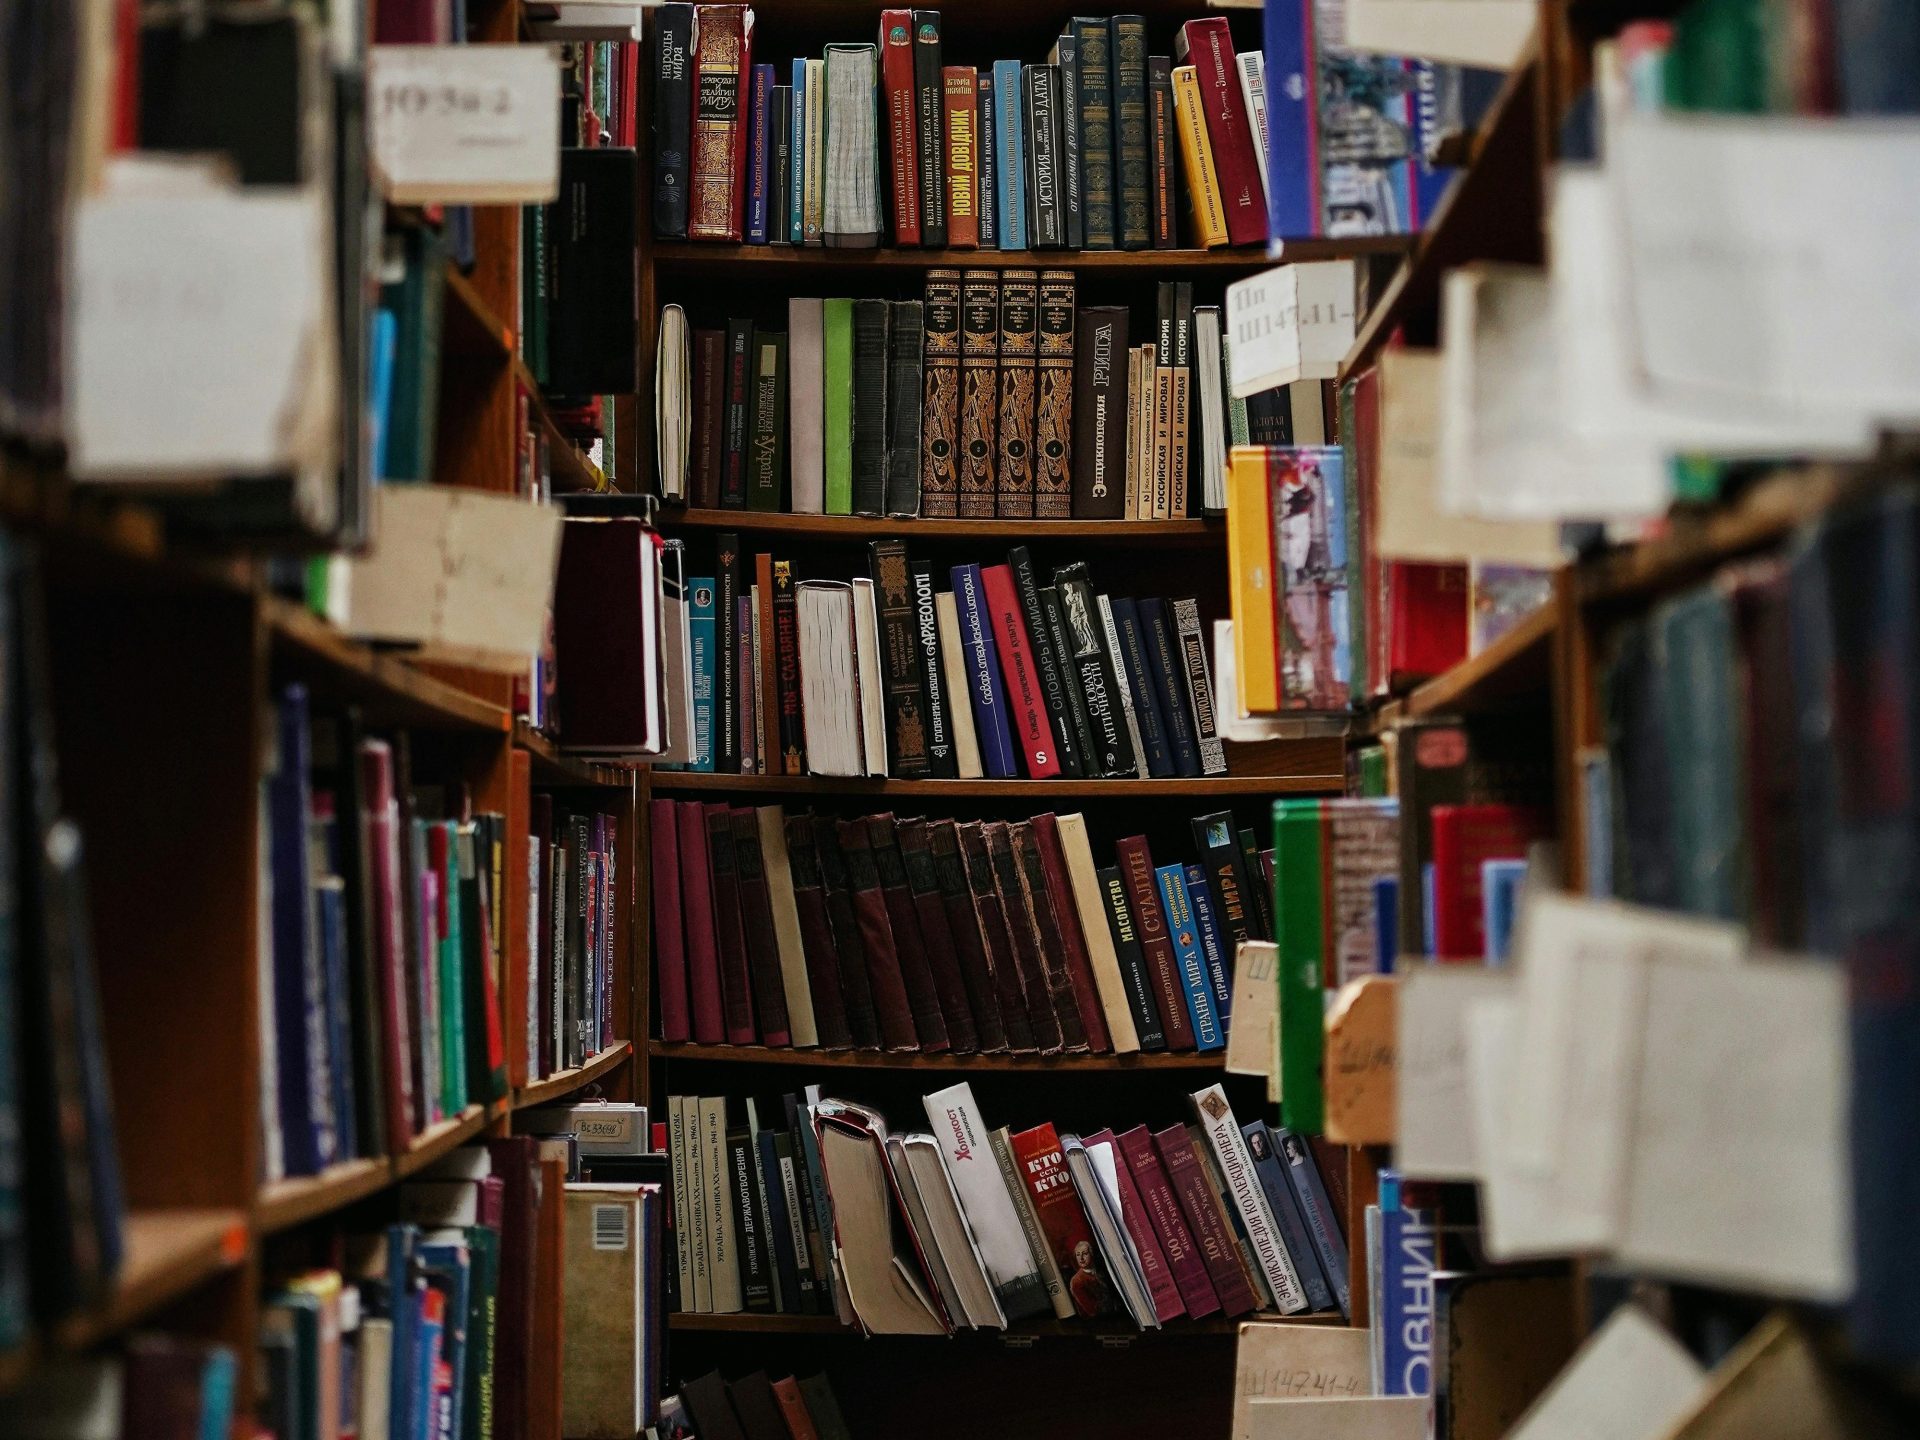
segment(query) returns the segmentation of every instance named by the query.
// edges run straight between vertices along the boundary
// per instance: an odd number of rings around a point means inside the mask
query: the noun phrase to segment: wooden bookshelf
[[[1549,689],[1552,646],[1563,617],[1557,600],[1549,600],[1485,649],[1413,690],[1399,707],[1404,714],[1416,717],[1454,712],[1485,710],[1545,695]]]
[[[1002,251],[989,249],[945,250],[880,248],[863,250],[819,247],[755,246],[692,242],[656,242],[651,251],[657,270],[695,272],[741,268],[768,272],[841,273],[891,270],[1042,268],[1087,273],[1159,274],[1256,271],[1279,263],[1403,254],[1411,242],[1404,236],[1382,236],[1327,240],[1307,239],[1284,242],[1279,259],[1263,248]]]
[[[516,1111],[548,1105],[568,1099],[587,1087],[597,1083],[626,1063],[633,1053],[632,1043],[623,1041],[610,1046],[585,1064],[556,1072],[552,1075],[519,1088],[514,1094],[513,1105]]]
[[[216,1276],[241,1266],[250,1254],[250,1238],[245,1214],[237,1210],[214,1208],[130,1210],[124,1228],[125,1259],[111,1294],[97,1307],[66,1319],[56,1331],[59,1348],[81,1351],[137,1323]]]
[[[734,531],[765,537],[771,545],[789,541],[837,541],[851,544],[904,535],[913,541],[972,542],[995,546],[1012,546],[1036,540],[1070,541],[1077,546],[1105,548],[1143,546],[1222,547],[1226,538],[1223,518],[1146,521],[951,519],[832,516],[688,508],[663,512],[660,523],[675,530],[706,532]]]
[[[1270,774],[1178,779],[1057,780],[922,780],[719,774],[708,772],[655,772],[651,783],[654,793],[728,792],[809,796],[942,798],[959,802],[976,799],[1023,800],[1042,807],[1060,802],[1107,800],[1140,803],[1325,792],[1338,778],[1332,771],[1314,769],[1302,774]]]
[[[532,757],[534,779],[537,784],[550,787],[581,788],[624,788],[634,784],[636,771],[630,768],[590,762],[566,753],[549,737],[535,730],[524,721],[516,720],[514,724],[515,743]]]
[[[1015,1345],[1034,1340],[1085,1341],[1121,1345],[1162,1343],[1191,1338],[1237,1335],[1240,1325],[1253,1317],[1192,1319],[1179,1318],[1151,1331],[1126,1328],[1110,1319],[1096,1321],[1028,1318],[1011,1324],[1006,1330],[959,1330],[952,1336],[890,1336],[864,1337],[858,1327],[842,1325],[834,1315],[782,1313],[708,1313],[676,1312],[669,1317],[670,1331],[771,1336],[839,1336],[883,1340],[938,1341],[944,1344],[996,1344]],[[1344,1324],[1338,1313],[1283,1317],[1264,1316],[1260,1322],[1321,1327]]]
[[[302,674],[330,696],[362,705],[370,724],[425,730],[466,730],[503,733],[510,727],[506,710],[416,668],[395,654],[384,653],[347,637],[307,608],[276,596],[264,595],[259,600],[275,652],[297,665]]]
[[[1222,1052],[1058,1055],[973,1054],[965,1055],[780,1048],[654,1041],[649,1050],[660,1061],[902,1072],[999,1072],[1037,1074],[1121,1074],[1130,1073],[1220,1071],[1225,1061]]]

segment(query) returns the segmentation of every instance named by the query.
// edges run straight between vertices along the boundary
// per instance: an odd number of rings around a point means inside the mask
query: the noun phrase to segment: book
[[[1074,436],[1075,287],[1072,271],[1042,271],[1038,287],[1037,390],[1034,444],[1033,515],[1040,519],[1071,519],[1073,511],[1072,451]]]
[[[948,249],[973,249],[982,246],[980,199],[981,157],[979,87],[976,72],[969,67],[946,66],[941,72],[943,121],[945,141],[945,213]]]
[[[878,515],[886,513],[889,429],[891,304],[887,301],[862,299],[852,302],[852,409],[851,514]]]
[[[1198,1044],[1166,917],[1161,903],[1153,862],[1144,837],[1134,836],[1118,841],[1115,848],[1128,905],[1144,960],[1153,998],[1168,1050],[1193,1051]]]
[[[936,617],[938,659],[942,670],[942,691],[952,731],[955,767],[958,779],[983,778],[984,772],[971,695],[970,650],[963,647],[957,602],[953,591],[944,591],[933,595]]]
[[[937,9],[917,9],[910,12],[913,34],[912,44],[916,114],[917,178],[922,243],[929,249],[945,249],[949,244],[947,176],[946,106],[940,31],[941,15]]]
[[[796,243],[790,228],[789,199],[793,192],[795,173],[795,92],[791,85],[775,85],[771,88],[767,122],[768,168],[768,224],[769,244],[790,245]]]
[[[1035,271],[1018,269],[1001,272],[999,298],[999,351],[995,431],[998,442],[995,470],[995,514],[1000,518],[1031,518],[1034,511],[1035,440],[1038,334],[1038,277]]]
[[[1206,646],[1202,636],[1197,602],[1190,597],[1171,601],[1172,617],[1193,724],[1194,741],[1202,775],[1224,775],[1227,770],[1224,745],[1219,735],[1213,707],[1213,688],[1207,660]]]
[[[1149,158],[1152,189],[1150,213],[1153,249],[1174,249],[1180,244],[1182,198],[1195,182],[1183,167],[1178,105],[1171,60],[1169,56],[1157,55],[1148,58]],[[1190,225],[1191,238],[1197,236],[1199,227]]]
[[[1213,248],[1230,243],[1225,206],[1210,147],[1200,80],[1194,66],[1179,66],[1172,71],[1175,123],[1186,172],[1193,234],[1202,248]]]
[[[855,353],[854,301],[843,299],[828,299],[823,302],[822,378],[823,508],[827,515],[847,515],[853,513]]]
[[[1011,569],[1003,565],[985,567],[981,572],[981,583],[1005,689],[1009,727],[1022,750],[1028,778],[1039,779],[1061,774],[1061,763],[1056,750],[1056,736],[1030,645],[1024,609]]]
[[[922,459],[922,358],[924,308],[921,301],[893,301],[889,305],[886,419],[887,424],[884,511],[887,515],[917,516],[920,509],[920,474]]]
[[[1263,64],[1269,140],[1266,167],[1269,200],[1267,229],[1271,238],[1281,240],[1307,237],[1316,234],[1319,226],[1318,103],[1313,40],[1313,0],[1287,0],[1266,9],[1263,18]]]
[[[1082,140],[1082,121],[1077,36],[1070,25],[1056,40],[1048,55],[1048,63],[1055,80],[1055,106],[1059,118],[1058,179],[1063,213],[1063,237],[1066,248],[1077,250],[1085,248],[1085,226],[1081,160]]]
[[[688,235],[691,132],[693,112],[692,78],[694,5],[677,3],[663,7],[652,35],[652,77],[654,100],[651,133],[655,172],[653,195],[654,233],[661,238],[684,239]]]
[[[1151,191],[1146,20],[1140,15],[1114,15],[1110,22],[1110,35],[1115,125],[1116,211],[1118,242],[1122,249],[1147,249],[1151,243]]]
[[[1174,864],[1156,867],[1154,874],[1178,971],[1187,1014],[1190,1018],[1197,1047],[1202,1052],[1224,1048],[1226,1035],[1216,1005],[1213,988],[1201,953],[1198,927],[1186,885],[1185,866]]]
[[[879,187],[880,153],[874,99],[880,84],[878,56],[874,45],[833,43],[825,46],[823,80],[822,241],[832,248],[872,248],[879,243],[882,221]]]
[[[1091,775],[1119,778],[1136,774],[1136,753],[1125,720],[1113,656],[1106,645],[1098,607],[1084,563],[1076,563],[1054,571],[1055,587],[1064,621],[1065,654],[1062,659],[1082,701],[1090,743],[1086,767]]]
[[[1154,1147],[1199,1256],[1221,1312],[1230,1317],[1261,1309],[1261,1302],[1241,1264],[1220,1200],[1213,1190],[1185,1126],[1175,1125],[1151,1133]]]
[[[1009,1142],[1039,1223],[1076,1314],[1092,1318],[1111,1312],[1118,1300],[1096,1252],[1093,1235],[1068,1175],[1057,1132],[1050,1123],[1011,1135]]]
[[[1202,773],[1193,724],[1193,710],[1188,693],[1185,668],[1179,653],[1165,601],[1155,598],[1142,599],[1138,606],[1140,628],[1149,667],[1148,681],[1153,687],[1175,772],[1183,776],[1196,776]]]
[[[1074,42],[1077,100],[1073,110],[1079,120],[1077,154],[1085,249],[1094,250],[1116,248],[1115,113],[1111,31],[1103,17],[1076,17],[1069,23]]]
[[[917,248],[922,242],[922,195],[920,186],[913,14],[910,10],[883,10],[880,19],[880,99],[886,120],[888,195],[894,245]]]
[[[967,270],[962,279],[962,326],[960,382],[958,513],[961,518],[993,518],[997,509],[999,431],[1000,275],[993,270]]]
[[[639,180],[637,152],[631,150],[562,148],[561,186],[550,224],[547,386],[558,395],[633,393],[638,388],[637,277],[635,266]],[[695,214],[701,214],[697,174]]]
[[[1061,176],[1062,124],[1059,109],[1059,71],[1056,65],[1027,65],[1022,68],[1022,88],[1026,127],[1027,192],[1030,245],[1035,250],[1063,248],[1066,242],[1065,200]]]
[[[964,656],[967,684],[965,689],[980,749],[981,766],[987,778],[1012,779],[1018,774],[1018,762],[1002,685],[1002,671],[996,639],[996,618],[985,593],[980,567],[966,564],[951,571],[952,590]]]
[[[957,698],[949,693],[941,657],[940,630],[931,567],[924,559],[912,559],[908,564],[912,595],[913,617],[922,679],[921,687],[926,699],[926,746],[928,766],[932,778],[947,779],[958,777],[958,756],[954,739],[953,712],[960,706]]]
[[[752,437],[752,407],[755,390],[754,375],[756,357],[753,324],[745,319],[729,320],[726,336],[725,424],[720,503],[723,508],[742,509],[746,507],[747,477]]]
[[[806,60],[803,81],[805,105],[801,134],[802,162],[800,166],[802,221],[802,245],[824,245],[825,161],[827,132],[826,63],[824,58]]]
[[[822,514],[825,507],[825,304],[819,298],[789,298],[786,346],[787,465],[790,477],[789,504],[793,514]]]
[[[1547,816],[1535,809],[1505,804],[1435,805],[1430,813],[1434,923],[1433,954],[1438,959],[1476,961],[1486,958],[1482,866],[1489,860],[1525,860],[1529,844],[1549,834]]]
[[[750,394],[750,415],[746,464],[746,507],[750,511],[779,512],[785,493],[785,465],[788,421],[787,403],[790,374],[787,351],[788,335],[778,331],[754,331]]]
[[[694,7],[694,91],[687,238],[740,242],[743,234],[748,84],[752,63],[753,11],[739,5],[701,5]]]
[[[1264,242],[1267,236],[1265,195],[1255,154],[1255,138],[1243,93],[1231,35],[1225,18],[1216,16],[1187,21],[1175,35],[1175,59],[1189,63],[1196,73],[1209,141],[1218,175],[1229,240],[1235,245]]]
[[[1011,1146],[1010,1132],[1005,1126],[990,1132],[989,1140],[1005,1186],[1014,1203],[1028,1248],[1042,1280],[1047,1298],[1057,1319],[1064,1320],[1072,1318],[1076,1312],[1073,1300],[1068,1293],[1048,1239],[1040,1227],[1033,1199]]]
[[[992,67],[992,123],[997,190],[996,224],[1000,251],[1025,250],[1029,247],[1025,105],[1020,61],[996,60]]]
[[[1311,1147],[1289,1129],[1272,1130],[1274,1145],[1287,1171],[1288,1178],[1322,1269],[1341,1313],[1352,1315],[1347,1246],[1340,1211],[1333,1205]]]
[[[1030,554],[1024,545],[1009,552],[1007,567],[1018,602],[1027,642],[1061,773],[1073,779],[1085,774],[1084,748],[1079,737],[1084,724],[1077,722],[1071,702],[1079,697],[1071,692],[1064,659],[1056,645]]]
[[[1303,1313],[1309,1306],[1292,1258],[1288,1253],[1255,1172],[1247,1147],[1223,1088],[1217,1084],[1193,1093],[1190,1099],[1201,1128],[1226,1181],[1228,1195],[1244,1224],[1250,1246],[1278,1310],[1284,1314]]]
[[[1124,361],[1128,353],[1128,310],[1122,305],[1083,308],[1076,321],[1072,411],[1074,425],[1070,461],[1072,518],[1081,519],[1124,519],[1126,445],[1129,426],[1126,410]]]
[[[1107,921],[1127,1005],[1141,1049],[1150,1052],[1165,1050],[1166,1037],[1140,938],[1134,923],[1127,887],[1117,866],[1095,871],[1099,892],[1105,904]]]
[[[991,72],[977,71],[975,75],[976,95],[976,134],[978,142],[976,157],[976,201],[979,219],[979,247],[985,249],[1000,249],[1000,237],[997,216],[999,205],[999,179],[997,165],[996,120]]]
[[[769,64],[755,64],[750,73],[747,116],[748,134],[746,181],[747,191],[744,203],[743,239],[746,244],[764,245],[770,243],[770,200],[772,184],[772,100],[774,84],[774,67]]]
[[[924,1097],[924,1106],[933,1137],[999,1305],[1008,1322],[1049,1311],[1047,1287],[1033,1260],[1016,1206],[1000,1170],[970,1085],[964,1081]]]
[[[952,518],[958,514],[960,464],[961,356],[961,277],[958,271],[937,268],[927,273],[924,308],[924,374],[920,432],[919,512],[930,518]],[[972,72],[967,72],[967,84],[972,85]]]

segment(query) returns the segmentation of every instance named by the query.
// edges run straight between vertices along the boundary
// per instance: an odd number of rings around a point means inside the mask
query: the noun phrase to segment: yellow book
[[[1241,708],[1251,714],[1270,713],[1280,708],[1276,601],[1274,581],[1267,455],[1263,446],[1235,446],[1230,453],[1227,501],[1228,559],[1237,692]]]
[[[1200,88],[1195,67],[1183,65],[1172,70],[1176,128],[1182,151],[1193,213],[1195,235],[1202,247],[1210,249],[1229,243],[1224,207],[1207,133]]]

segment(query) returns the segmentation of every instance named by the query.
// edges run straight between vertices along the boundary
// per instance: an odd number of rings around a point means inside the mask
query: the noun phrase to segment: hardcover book
[[[1105,18],[1075,17],[1070,24],[1075,41],[1078,84],[1079,145],[1078,156],[1085,249],[1115,249],[1115,123],[1111,33]]]
[[[958,271],[937,268],[927,273],[924,308],[924,369],[920,465],[920,512],[930,518],[953,518],[958,514],[960,452],[959,447],[961,374],[961,277]]]
[[[912,11],[902,9],[882,10],[880,18],[881,102],[884,108],[887,149],[889,211],[892,217],[893,243],[901,247],[919,247],[922,239],[921,199]],[[830,186],[840,180],[829,156]]]
[[[1090,1318],[1112,1313],[1119,1303],[1112,1284],[1102,1268],[1087,1218],[1074,1191],[1055,1128],[1049,1123],[1010,1136],[1011,1149],[1042,1229],[1077,1315]]]
[[[885,679],[889,774],[901,778],[924,778],[932,774],[929,749],[930,729],[924,667],[914,619],[914,601],[904,540],[881,540],[870,544],[870,557],[880,631],[882,668]]]
[[[1063,248],[1066,243],[1065,206],[1061,180],[1062,124],[1059,109],[1058,66],[1030,64],[1023,69],[1022,79],[1027,128],[1026,138],[1030,244],[1035,250]]]
[[[883,224],[879,189],[880,151],[874,99],[880,80],[875,46],[862,44],[828,44],[824,56],[824,135],[821,189],[823,193],[822,242],[830,247],[871,248],[878,245]]]
[[[685,239],[688,231],[691,130],[693,112],[692,55],[694,5],[674,3],[662,6],[652,33],[654,104],[652,126],[652,147],[655,170],[653,196],[654,233],[661,238]]]
[[[692,150],[688,238],[740,242],[743,232],[743,208],[747,188],[745,176],[748,79],[751,70],[753,11],[743,5],[696,5],[693,33],[695,39]]]
[[[1046,1288],[1028,1248],[1019,1215],[1000,1172],[969,1083],[964,1081],[923,1098],[930,1127],[962,1206],[990,1282],[1008,1321],[1045,1313],[1051,1308]]]
[[[1125,363],[1128,352],[1128,309],[1124,306],[1099,306],[1082,309],[1077,320],[1075,360],[1072,367],[1074,428],[1070,460],[1072,517],[1079,519],[1124,519],[1126,449],[1129,424],[1126,401]]]
[[[922,242],[928,249],[945,249],[949,243],[947,216],[945,102],[939,10],[918,9],[911,11],[917,135],[917,179]]]
[[[1075,287],[1072,272],[1047,270],[1041,273],[1038,290],[1038,389],[1035,440],[1033,514],[1038,519],[1069,519],[1073,512],[1072,466],[1075,334]]]
[[[1000,518],[1032,518],[1034,509],[1034,446],[1036,417],[1037,311],[1038,274],[1031,270],[1006,270],[1001,277],[999,316],[999,358],[996,431],[998,439],[995,514]]]
[[[1060,117],[1059,178],[1064,217],[1064,241],[1067,248],[1079,250],[1084,248],[1084,206],[1080,160],[1082,126],[1077,38],[1070,26],[1057,40],[1049,55],[1049,63],[1056,80],[1056,108]]]
[[[889,339],[891,316],[890,301],[860,298],[852,302],[853,340],[852,400],[852,514],[877,516],[885,513],[888,463]]]
[[[1125,249],[1144,249],[1152,243],[1148,84],[1147,79],[1147,26],[1143,15],[1116,15],[1110,21],[1114,95],[1117,217],[1119,245]]]
[[[887,453],[884,513],[890,516],[915,517],[921,512],[920,477],[922,458],[923,369],[922,364],[924,309],[921,301],[894,301],[890,303],[888,342]]]
[[[1247,115],[1231,37],[1226,17],[1214,16],[1185,22],[1175,39],[1176,58],[1195,69],[1213,160],[1219,178],[1229,242],[1236,245],[1261,243],[1266,239],[1266,206],[1251,124]]]
[[[1019,760],[1014,744],[1002,682],[994,614],[985,593],[980,568],[976,565],[954,567],[951,578],[968,679],[967,698],[972,708],[983,770],[988,778],[1009,779],[1017,777]]]
[[[947,247],[954,249],[974,249],[982,245],[980,202],[980,112],[977,73],[969,67],[947,67],[943,70],[944,110]]]
[[[967,270],[963,276],[958,483],[958,513],[961,518],[993,518],[997,507],[1000,322],[1000,277],[992,270]]]
[[[1188,1051],[1196,1049],[1197,1041],[1166,917],[1160,901],[1153,862],[1144,837],[1138,835],[1117,841],[1115,850],[1145,964],[1169,1050]]]

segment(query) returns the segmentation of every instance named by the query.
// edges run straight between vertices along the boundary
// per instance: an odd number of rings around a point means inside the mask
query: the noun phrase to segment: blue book
[[[386,444],[389,432],[398,339],[398,320],[393,310],[380,308],[373,311],[372,322],[369,381],[370,414],[369,444],[375,482],[388,474]]]
[[[309,848],[311,740],[306,687],[291,683],[281,693],[277,707],[277,758],[267,785],[277,1080],[284,1174],[291,1176],[313,1175],[337,1159],[332,1119],[331,1080],[325,1051],[324,988],[314,920]]]
[[[1431,1211],[1396,1207],[1381,1210],[1382,1312],[1374,1321],[1383,1333],[1382,1371],[1377,1392],[1386,1396],[1423,1396],[1432,1394],[1433,1290],[1432,1276],[1437,1262],[1437,1231]]]
[[[1199,946],[1197,930],[1182,866],[1177,863],[1156,867],[1155,874],[1170,938],[1174,946],[1198,1050],[1204,1052],[1223,1048],[1225,1041]]]
[[[417,1352],[420,1304],[424,1294],[424,1284],[414,1263],[414,1250],[419,1231],[412,1224],[391,1224],[386,1231],[386,1286],[392,1330],[389,1376],[389,1436],[404,1440],[415,1435],[415,1388],[413,1379],[418,1369]]]
[[[1021,64],[1016,60],[995,60],[993,67],[993,107],[995,111],[995,127],[999,244],[1000,251],[1028,249],[1024,179],[1026,166]]]
[[[694,757],[690,769],[711,773],[714,769],[713,736],[716,652],[715,578],[695,576],[689,582],[689,636],[692,676],[692,699],[694,715]]]
[[[1920,9],[1909,0],[1833,0],[1841,111],[1848,114],[1909,114],[1920,112]]]
[[[1184,865],[1184,876],[1199,939],[1201,954],[1223,1033],[1230,1027],[1232,957],[1228,949],[1230,942],[1216,915],[1213,895],[1203,867],[1196,862]]]
[[[751,110],[749,124],[748,190],[746,199],[745,244],[769,244],[771,141],[769,133],[770,99],[774,81],[774,67],[770,64],[758,64],[753,67],[751,78]]]
[[[979,249],[998,249],[998,179],[996,145],[996,108],[988,74],[977,72],[977,94],[985,94],[988,103],[977,104],[978,124],[978,147],[976,159],[977,212],[979,231]]]
[[[1241,1127],[1254,1170],[1275,1219],[1282,1243],[1293,1263],[1313,1313],[1335,1309],[1335,1299],[1288,1178],[1275,1135],[1264,1121],[1253,1121]]]
[[[414,1363],[410,1375],[414,1396],[409,1412],[410,1428],[406,1431],[389,1432],[406,1436],[413,1440],[438,1440],[437,1407],[435,1396],[435,1375],[441,1361],[445,1323],[444,1311],[437,1316],[430,1314],[430,1310],[441,1310],[441,1305],[429,1303],[438,1298],[429,1286],[422,1284],[413,1298],[412,1305],[416,1317],[413,1341],[409,1358]]]
[[[1152,670],[1136,601],[1127,597],[1112,597],[1109,604],[1120,640],[1121,655],[1115,659],[1125,665],[1130,694],[1151,778],[1172,778],[1176,773],[1166,730],[1166,723],[1152,675]]]
[[[1423,954],[1432,955],[1434,950],[1436,930],[1435,870],[1432,862],[1428,861],[1421,866],[1421,888]]]
[[[1482,862],[1483,927],[1485,938],[1485,958],[1490,964],[1504,965],[1509,958],[1520,893],[1529,867],[1524,860],[1496,859]]]
[[[1390,974],[1394,972],[1398,946],[1398,908],[1399,888],[1397,876],[1379,876],[1372,881],[1372,893],[1377,963],[1381,974]]]
[[[231,1433],[236,1401],[237,1379],[237,1361],[234,1353],[229,1347],[217,1345],[208,1348],[201,1376],[201,1410],[199,1440],[227,1440]]]
[[[1019,778],[1019,762],[1014,746],[1003,691],[997,649],[977,563],[954,567],[950,573],[966,669],[984,775],[991,779]]]
[[[1343,1315],[1352,1316],[1349,1277],[1349,1258],[1340,1218],[1336,1215],[1309,1145],[1291,1130],[1281,1128],[1273,1131],[1274,1142],[1324,1274]]]
[[[354,1120],[355,1110],[350,1009],[352,1004],[348,980],[347,927],[344,884],[337,876],[329,876],[327,882],[314,885],[325,996],[324,1009],[331,1077],[330,1097],[336,1124],[336,1149],[340,1157],[353,1157],[358,1151]]]
[[[467,1338],[466,1326],[470,1303],[471,1256],[465,1244],[436,1242],[421,1244],[418,1252],[430,1285],[444,1295],[445,1305],[441,1333],[441,1351],[454,1382],[444,1402],[436,1397],[430,1433],[434,1440],[461,1440],[463,1385]]]
[[[1320,233],[1318,190],[1316,72],[1311,51],[1313,0],[1268,0],[1264,12],[1264,61],[1268,130],[1269,235],[1273,244],[1289,239],[1312,238]]]
[[[792,106],[791,111],[791,154],[789,194],[786,198],[787,214],[787,228],[790,244],[801,245],[804,241],[804,188],[806,159],[805,102],[807,61],[803,58],[796,58],[791,63]]]

